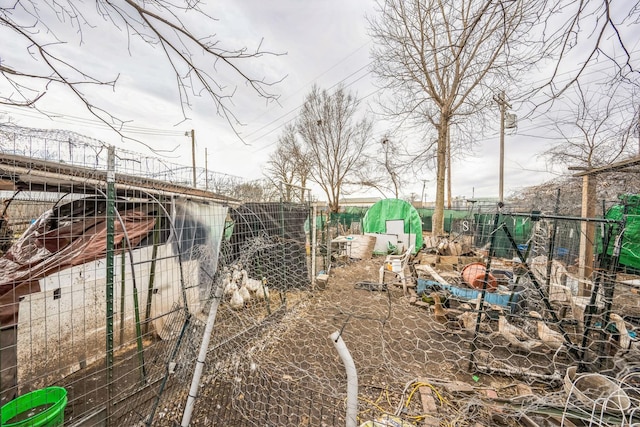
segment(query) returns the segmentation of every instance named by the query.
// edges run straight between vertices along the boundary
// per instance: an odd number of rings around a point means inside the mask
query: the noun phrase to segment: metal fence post
[[[107,384],[108,398],[106,406],[107,418],[110,416],[113,391],[114,337],[114,253],[115,195],[115,150],[113,146],[108,146],[107,171],[107,185],[106,228],[107,233],[106,240],[106,314],[105,318],[106,322],[106,380]]]

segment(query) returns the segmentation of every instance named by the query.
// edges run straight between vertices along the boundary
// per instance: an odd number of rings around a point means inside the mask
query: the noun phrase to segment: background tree
[[[314,86],[311,91],[306,97],[298,121],[298,131],[302,139],[304,152],[308,153],[310,163],[309,178],[320,186],[327,196],[330,212],[337,212],[339,208],[339,200],[349,179],[355,179],[355,172],[364,166],[364,158],[363,153],[367,144],[371,139],[372,123],[366,117],[358,119],[357,115],[358,111],[359,101],[354,95],[347,93],[343,87],[338,87],[333,94]]]
[[[551,73],[533,89],[533,93],[544,95],[535,102],[536,110],[542,105],[552,105],[554,100],[559,98],[579,81],[589,81],[594,78],[585,71],[604,65],[608,67],[610,81],[625,81],[638,83],[638,58],[631,46],[637,42],[637,27],[640,20],[640,2],[636,0],[613,2],[609,0],[595,0],[587,1],[565,0],[550,2],[543,0],[532,0],[529,7],[533,10],[538,10],[538,27],[535,32],[540,34],[546,58],[551,58]]]
[[[243,182],[241,178],[236,176],[224,174],[214,173],[210,173],[208,177],[208,186],[209,190],[215,193],[226,195],[233,197],[235,197],[236,188],[242,184]]]
[[[428,123],[438,134],[433,146],[429,145],[424,153],[436,152],[436,204],[433,216],[433,234],[444,234],[444,200],[449,128],[453,118],[477,114],[484,109],[493,93],[490,87],[509,78],[512,65],[521,65],[509,47],[509,40],[518,39],[522,45],[528,41],[527,31],[533,24],[525,18],[526,3],[522,0],[507,2],[480,2],[473,0],[388,0],[378,3],[380,15],[369,20],[370,30],[375,45],[372,50],[373,71],[384,88],[393,94],[395,102],[390,108],[390,112],[415,123]]]
[[[295,159],[291,154],[292,147],[295,143],[296,133],[295,125],[287,125],[278,139],[276,150],[270,154],[265,171],[265,175],[274,187],[278,189],[282,187],[283,192],[282,196],[284,201],[291,202],[291,184],[296,183],[296,164]]]
[[[548,213],[555,213],[557,192],[560,188],[560,215],[581,216],[582,210],[583,182],[581,177],[568,176],[564,175],[534,186],[521,188],[507,199],[510,206],[516,206],[522,211],[541,210]],[[619,194],[640,194],[640,183],[637,172],[618,172],[599,174],[595,200],[597,201],[596,213],[597,217],[605,214],[601,211],[603,206],[607,209],[617,202]]]
[[[232,196],[244,202],[271,202],[279,200],[279,192],[273,187],[269,181],[263,180],[255,180],[239,183],[233,187]]]
[[[270,154],[264,174],[276,189],[282,188],[282,196],[284,201],[292,202],[295,201],[304,202],[305,198],[305,192],[300,188],[306,188],[310,165],[309,155],[304,150],[301,143],[298,139],[297,129],[295,125],[289,124],[283,130],[278,139],[276,150]]]
[[[551,122],[550,133],[557,135],[556,142],[542,154],[552,166],[560,165],[564,171],[569,166],[574,166],[588,168],[602,166],[622,159],[638,152],[636,135],[639,113],[636,98],[633,93],[633,88],[629,88],[626,84],[618,83],[611,85],[586,85],[576,82],[553,107],[552,111],[547,115]]]
[[[137,0],[82,2],[70,0],[43,0],[25,2],[17,1],[0,7],[0,34],[3,40],[19,40],[11,45],[11,55],[2,55],[0,66],[0,103],[34,108],[54,85],[61,85],[84,104],[92,114],[119,133],[124,121],[100,105],[99,97],[90,95],[92,86],[116,86],[117,76],[105,78],[88,71],[87,57],[75,53],[67,47],[68,43],[86,44],[90,39],[88,32],[100,32],[100,39],[109,38],[109,31],[125,31],[129,45],[122,49],[131,53],[135,41],[156,47],[167,67],[174,72],[183,115],[187,117],[185,109],[190,107],[192,97],[207,95],[219,112],[234,128],[238,121],[229,105],[237,85],[229,83],[237,79],[247,84],[260,96],[271,99],[276,97],[268,91],[271,83],[250,75],[246,67],[248,60],[266,55],[259,44],[253,51],[243,47],[229,47],[216,38],[214,30],[216,20],[200,8],[200,2],[174,2],[163,0],[147,2]],[[97,46],[95,52],[102,50]]]
[[[357,171],[357,184],[363,187],[375,189],[384,197],[400,198],[400,192],[402,188],[403,180],[402,176],[405,171],[402,158],[402,148],[397,140],[388,136],[384,136],[380,142],[381,145],[380,150],[372,150],[375,152],[366,154],[367,163],[369,167],[361,169]]]

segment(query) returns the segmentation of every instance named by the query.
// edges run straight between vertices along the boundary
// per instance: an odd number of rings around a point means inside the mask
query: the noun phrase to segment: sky
[[[256,75],[272,81],[284,80],[268,89],[279,95],[278,102],[266,102],[241,83],[234,95],[232,109],[243,125],[237,128],[243,140],[237,137],[230,126],[205,99],[194,98],[184,120],[172,72],[160,51],[142,43],[128,43],[127,38],[100,19],[94,18],[95,31],[84,31],[81,44],[76,33],[67,29],[70,42],[61,48],[66,55],[80,61],[85,67],[105,79],[118,78],[115,88],[87,88],[87,93],[98,95],[103,106],[129,122],[130,135],[140,140],[143,144],[121,141],[119,136],[89,115],[80,103],[65,88],[51,87],[38,105],[41,110],[51,113],[49,118],[32,110],[0,106],[0,112],[20,126],[71,130],[126,149],[147,152],[145,145],[171,151],[162,153],[171,161],[188,165],[191,161],[191,129],[195,132],[197,165],[204,168],[206,148],[208,169],[249,179],[258,179],[284,125],[291,122],[313,84],[330,90],[340,83],[361,98],[365,107],[371,109],[376,89],[369,67],[371,46],[365,16],[375,14],[374,2],[370,0],[277,0],[269,2],[259,0],[209,1],[202,6],[217,21],[205,23],[194,21],[193,26],[204,33],[214,32],[224,46],[254,49],[260,44],[262,50],[277,53],[249,61],[247,67]],[[524,120],[505,136],[505,196],[526,186],[539,184],[554,177],[539,154],[547,148],[550,142],[539,123]],[[465,198],[498,197],[499,158],[498,113],[496,109],[495,125],[477,139],[475,148],[463,158],[453,160],[452,195]],[[435,196],[435,171],[425,169],[412,176],[402,190],[403,195],[421,194],[425,179],[425,200],[433,200]],[[0,56],[10,61],[29,61],[22,56],[13,56],[21,47],[15,45],[7,51],[0,50]],[[371,144],[378,144],[387,129],[376,122]],[[221,66],[219,81],[231,88],[237,84]],[[359,191],[354,196],[381,196],[373,191]],[[324,195],[315,187],[314,196],[322,200]],[[522,115],[515,107],[512,113]]]

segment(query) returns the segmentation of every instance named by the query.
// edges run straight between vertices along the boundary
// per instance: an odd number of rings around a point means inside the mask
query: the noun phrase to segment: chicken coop
[[[190,171],[160,159],[109,147],[98,141],[72,133],[37,130],[4,126],[0,143],[0,164],[2,200],[1,234],[0,325],[0,395],[2,406],[21,396],[52,386],[64,387],[68,397],[64,415],[66,425],[156,425],[166,391],[176,387],[187,390],[196,364],[196,355],[214,305],[222,317],[230,302],[227,295],[215,296],[229,271],[245,273],[236,283],[260,283],[251,290],[256,317],[249,317],[249,294],[234,313],[244,310],[245,321],[228,329],[232,335],[278,314],[288,289],[306,288],[309,284],[303,224],[309,214],[307,205],[268,204],[243,206],[233,197],[192,186]],[[222,323],[215,336],[224,336]],[[233,181],[226,176],[215,182]]]

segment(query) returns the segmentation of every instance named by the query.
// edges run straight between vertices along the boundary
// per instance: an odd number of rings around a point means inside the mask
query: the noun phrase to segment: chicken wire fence
[[[0,388],[3,405],[18,396],[54,385],[66,388],[68,400],[65,411],[67,425],[109,422],[112,426],[147,420],[167,384],[169,363],[177,360],[194,361],[188,341],[199,341],[201,336],[197,321],[211,295],[219,248],[227,213],[227,205],[196,195],[188,198],[183,195],[127,183],[116,174],[117,183],[102,179],[101,171],[2,153],[4,200],[2,223],[8,243],[3,246],[1,293]]]
[[[375,258],[341,266],[319,249],[322,265],[334,267],[327,289],[292,288],[277,314],[256,323],[252,307],[233,312],[233,321],[221,317],[216,320],[216,333],[230,323],[230,338],[221,333],[221,343],[211,348],[212,362],[207,369],[192,424],[223,423],[237,425],[340,425],[348,423],[345,371],[328,336],[336,330],[349,345],[359,376],[357,421],[361,422],[391,415],[415,424],[480,422],[486,425],[518,425],[528,417],[551,411],[598,425],[632,425],[637,405],[637,355],[633,340],[638,308],[637,287],[632,275],[618,274],[620,265],[599,247],[629,246],[611,232],[620,222],[602,220],[600,236],[608,236],[609,243],[594,239],[586,242],[599,257],[593,265],[597,272],[584,279],[576,275],[575,259],[580,256],[579,242],[583,224],[592,220],[575,218],[556,219],[527,214],[485,218],[471,217],[462,220],[459,238],[469,237],[501,287],[497,293],[487,292],[481,306],[468,305],[445,284],[462,285],[459,272],[473,259],[455,256],[455,263],[445,255],[435,263],[447,281],[430,284],[433,275],[420,269],[421,261],[414,259],[419,301],[426,304],[444,300],[444,312],[425,312],[424,305],[399,293],[398,281],[376,284],[383,259]],[[586,372],[602,372],[616,389],[611,395],[584,396],[598,387]],[[491,389],[509,397],[511,406],[498,420],[487,402]],[[253,249],[248,245],[239,252],[254,254],[265,246],[252,229]],[[172,410],[168,405],[165,422],[170,426]],[[250,327],[237,326],[237,322],[249,320]],[[255,255],[242,256],[244,264]],[[229,272],[236,270],[232,261]],[[329,231],[327,239],[336,237]]]
[[[3,401],[46,386],[61,385],[69,392],[65,418],[68,425],[232,425],[236,426],[341,425],[518,425],[552,416],[594,425],[631,425],[637,422],[639,357],[635,337],[639,310],[631,200],[611,218],[573,218],[514,210],[470,215],[452,221],[448,239],[430,237],[404,268],[408,289],[385,256],[361,255],[358,260],[337,252],[331,241],[348,231],[320,222],[314,228],[308,205],[285,203],[236,203],[228,197],[155,179],[124,165],[134,155],[116,152],[113,181],[109,183],[107,149],[96,149],[98,160],[88,164],[32,159],[12,152],[4,144],[1,159],[4,208],[2,220],[3,277],[1,297],[0,382]],[[347,348],[357,374],[356,406],[348,389],[353,383],[333,337],[337,335]],[[605,379],[608,392],[597,393]]]
[[[413,284],[405,296],[399,274],[386,274],[385,257],[370,256],[344,263],[326,257],[321,244],[311,250],[321,266],[329,263],[329,281],[323,286],[287,288],[286,300],[272,316],[256,319],[254,306],[228,311],[229,317],[218,315],[209,354],[191,425],[283,426],[292,425],[404,425],[521,425],[551,418],[593,425],[632,425],[637,422],[639,366],[634,330],[640,309],[636,277],[615,260],[616,245],[625,245],[618,219],[557,218],[539,213],[511,213],[506,211],[486,217],[474,215],[462,219],[445,243],[422,248],[406,267],[405,274]],[[596,222],[600,229],[595,239],[586,241],[595,257],[588,277],[580,277],[575,260],[580,257],[580,243],[585,224]],[[356,411],[350,412],[349,378],[333,338],[337,335],[346,344],[357,373]],[[475,289],[466,285],[464,269],[475,263],[483,264],[473,277]],[[180,406],[167,406],[163,425],[172,425],[171,413],[180,414]],[[259,239],[250,253],[259,252]],[[384,279],[378,282],[382,266]]]

